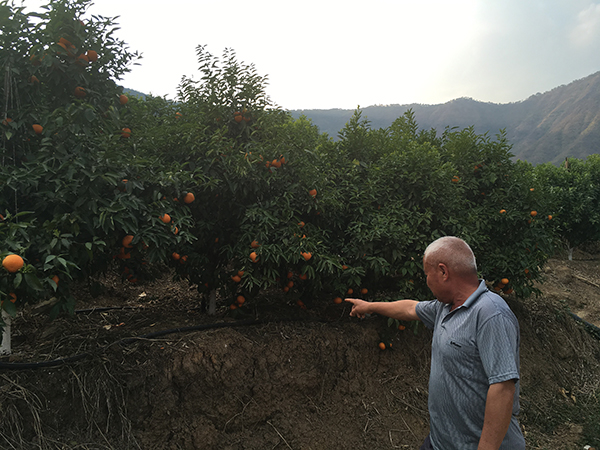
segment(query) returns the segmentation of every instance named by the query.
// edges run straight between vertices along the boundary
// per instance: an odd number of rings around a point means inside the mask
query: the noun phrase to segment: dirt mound
[[[428,431],[427,390],[431,333],[422,326],[392,331],[381,316],[359,321],[349,318],[345,304],[299,309],[293,301],[266,295],[246,306],[253,324],[233,320],[225,304],[217,318],[199,313],[195,291],[164,279],[138,286],[122,285],[118,279],[102,280],[104,294],[91,300],[86,289],[80,291],[79,313],[50,322],[32,310],[25,311],[13,322],[13,362],[48,361],[76,354],[86,355],[80,361],[50,367],[0,371],[0,448],[39,449],[263,449],[267,448],[328,449],[418,448]],[[521,359],[522,371],[521,420],[529,448],[580,449],[584,444],[600,446],[600,343],[584,325],[571,317],[568,306],[581,317],[593,320],[600,293],[592,288],[598,261],[553,261],[548,264],[545,296],[528,300],[506,299],[520,320],[522,336]],[[391,341],[393,348],[382,351],[377,345],[382,339]],[[212,323],[225,324],[220,328],[210,328]]]

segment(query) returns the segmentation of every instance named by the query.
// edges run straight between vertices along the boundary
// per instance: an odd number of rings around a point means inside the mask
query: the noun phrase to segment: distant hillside
[[[589,154],[600,153],[600,71],[587,77],[542,94],[536,94],[521,102],[505,104],[484,103],[467,98],[462,98],[438,105],[413,104],[409,105],[371,106],[362,109],[364,115],[371,123],[372,128],[386,128],[397,118],[409,109],[413,109],[418,125],[423,129],[435,129],[441,132],[447,127],[474,127],[477,133],[489,132],[492,136],[502,129],[506,129],[508,139],[513,145],[512,153],[518,158],[535,164],[546,162],[559,163],[566,157],[584,158]],[[353,114],[355,110],[332,109],[328,110],[294,110],[289,112],[295,117],[305,115],[324,132],[335,138]]]
[[[123,88],[123,92],[128,95],[140,98],[140,99],[145,100],[146,96],[147,95],[143,93],[132,89],[127,88]]]

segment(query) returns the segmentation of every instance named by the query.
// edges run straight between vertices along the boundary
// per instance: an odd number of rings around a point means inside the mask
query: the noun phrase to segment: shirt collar
[[[477,299],[480,295],[486,291],[487,291],[487,287],[485,281],[486,280],[481,279],[478,287],[469,297],[463,304],[462,306],[465,307],[470,307]]]

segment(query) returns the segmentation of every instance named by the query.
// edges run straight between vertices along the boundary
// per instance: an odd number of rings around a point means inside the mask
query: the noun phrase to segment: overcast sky
[[[306,0],[299,2],[280,0],[96,0],[87,13],[116,18],[121,28],[116,35],[129,44],[129,49],[143,54],[143,59],[120,82],[124,87],[173,99],[182,76],[199,79],[195,48],[202,44],[214,56],[220,56],[225,48],[235,49],[239,61],[254,64],[259,74],[268,76],[267,93],[276,104],[286,109],[317,109],[366,107],[374,104],[443,103],[458,97],[469,97],[482,101],[500,103],[515,102],[600,71],[600,0]],[[23,5],[34,10],[43,1],[24,0]]]

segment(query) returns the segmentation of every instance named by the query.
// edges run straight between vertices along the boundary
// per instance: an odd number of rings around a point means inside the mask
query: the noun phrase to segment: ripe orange
[[[293,272],[291,271],[290,270],[287,274],[287,278],[289,279],[293,277]]]
[[[252,240],[251,247],[254,248],[258,248],[260,247],[259,243],[255,240],[253,242]]]
[[[380,342],[378,345],[381,350],[385,350],[386,348],[386,346],[384,342]]]
[[[308,277],[309,276],[305,273],[306,274],[299,275],[299,278],[302,280],[306,280]]]
[[[235,304],[231,304],[230,307],[231,310],[233,310],[237,309],[237,306]]]
[[[59,43],[63,44],[66,47],[74,47],[73,45],[70,41],[63,37],[62,36],[59,40]]]
[[[170,215],[165,213],[161,216],[159,216],[160,220],[164,223],[167,224],[171,222],[171,218]]]
[[[39,79],[34,75],[33,75],[29,78],[29,82],[32,83],[39,83]]]
[[[178,112],[176,112],[175,115],[177,119],[181,118],[182,117],[182,113]]]
[[[368,289],[366,288],[362,288],[360,292],[364,295],[368,293]]]
[[[354,292],[352,288],[350,288],[347,290],[347,294],[351,295]]]
[[[342,298],[340,297],[335,297],[333,300],[334,304],[341,304],[342,302]]]
[[[501,283],[505,285],[509,283],[509,279],[507,278],[503,278],[502,280],[501,278]]]
[[[306,261],[310,260],[312,256],[313,255],[309,252],[301,252],[301,254]]]
[[[56,275],[55,274],[52,278],[52,282],[53,280],[58,286],[59,279],[60,278]]]
[[[344,270],[348,269],[348,266],[347,265],[343,265],[342,268]]]
[[[240,115],[235,115],[234,118],[235,122],[240,123],[243,119],[243,117],[240,113]]]
[[[506,210],[505,209],[501,209],[500,212],[500,214],[502,214],[506,213]]]
[[[287,284],[288,289],[289,288],[292,288],[294,286],[294,282],[293,281],[289,281]]]
[[[133,235],[127,235],[122,239],[122,243],[123,247],[128,248],[133,248],[133,246],[131,244],[132,241],[134,237]]]
[[[82,98],[86,96],[88,94],[84,91],[86,90],[80,86],[77,86],[75,89],[74,93],[75,97],[80,98]]]
[[[303,228],[305,225],[306,224],[302,221],[297,224],[301,227],[299,228]]]
[[[313,196],[311,197],[316,197],[317,193],[317,190],[315,189],[313,189],[309,191],[309,195]]]
[[[241,282],[241,277],[237,275],[235,275],[231,277],[233,281],[237,283]]]
[[[91,63],[96,62],[98,59],[98,54],[96,51],[92,50],[88,50],[86,53],[88,58]]]
[[[173,252],[172,254],[172,258],[175,260],[179,260],[181,257],[177,252]]]
[[[460,178],[458,176],[454,176],[453,175],[452,182],[456,182],[455,183],[460,181]]]
[[[404,325],[400,325],[399,324],[398,329],[401,331],[405,330],[406,327]]]
[[[251,262],[256,262],[258,257],[256,253],[257,252],[251,252],[250,257],[250,259],[253,261]]]
[[[535,211],[531,211],[530,215],[533,217],[537,216],[537,211],[533,210]]]
[[[14,254],[9,254],[2,260],[2,265],[7,271],[11,273],[15,273],[23,267],[24,262],[21,256]]]
[[[241,295],[237,296],[237,300],[236,298],[238,304],[240,305],[244,304],[245,300],[245,297]]]
[[[188,256],[186,255],[182,255],[184,256],[181,256],[180,262],[183,263],[184,263],[188,260]]]
[[[531,188],[528,190],[533,191],[534,191],[534,188]]]
[[[552,217],[552,215],[548,215],[548,220],[552,220],[553,215]]]
[[[131,135],[131,130],[128,128],[123,128],[122,131],[121,136],[125,138],[129,138]]]
[[[126,95],[122,94],[119,97],[119,101],[121,105],[125,105],[128,101],[128,97]]]
[[[79,65],[83,66],[87,65],[88,62],[89,64],[89,59],[87,55],[83,54],[81,54],[77,57],[77,61]]]
[[[241,271],[238,271],[237,275],[241,277],[244,275],[244,271],[240,270]]]
[[[287,293],[288,292],[290,288],[286,286],[283,288],[283,291]]]
[[[43,132],[43,128],[42,126],[38,124],[33,124],[32,127],[35,133],[39,135],[40,134]]]
[[[16,302],[17,298],[16,294],[12,292],[8,294],[8,298],[9,297],[11,302],[14,303]]]
[[[184,199],[184,203],[188,204],[192,203],[195,199],[195,195],[193,193],[189,192],[185,195]]]

